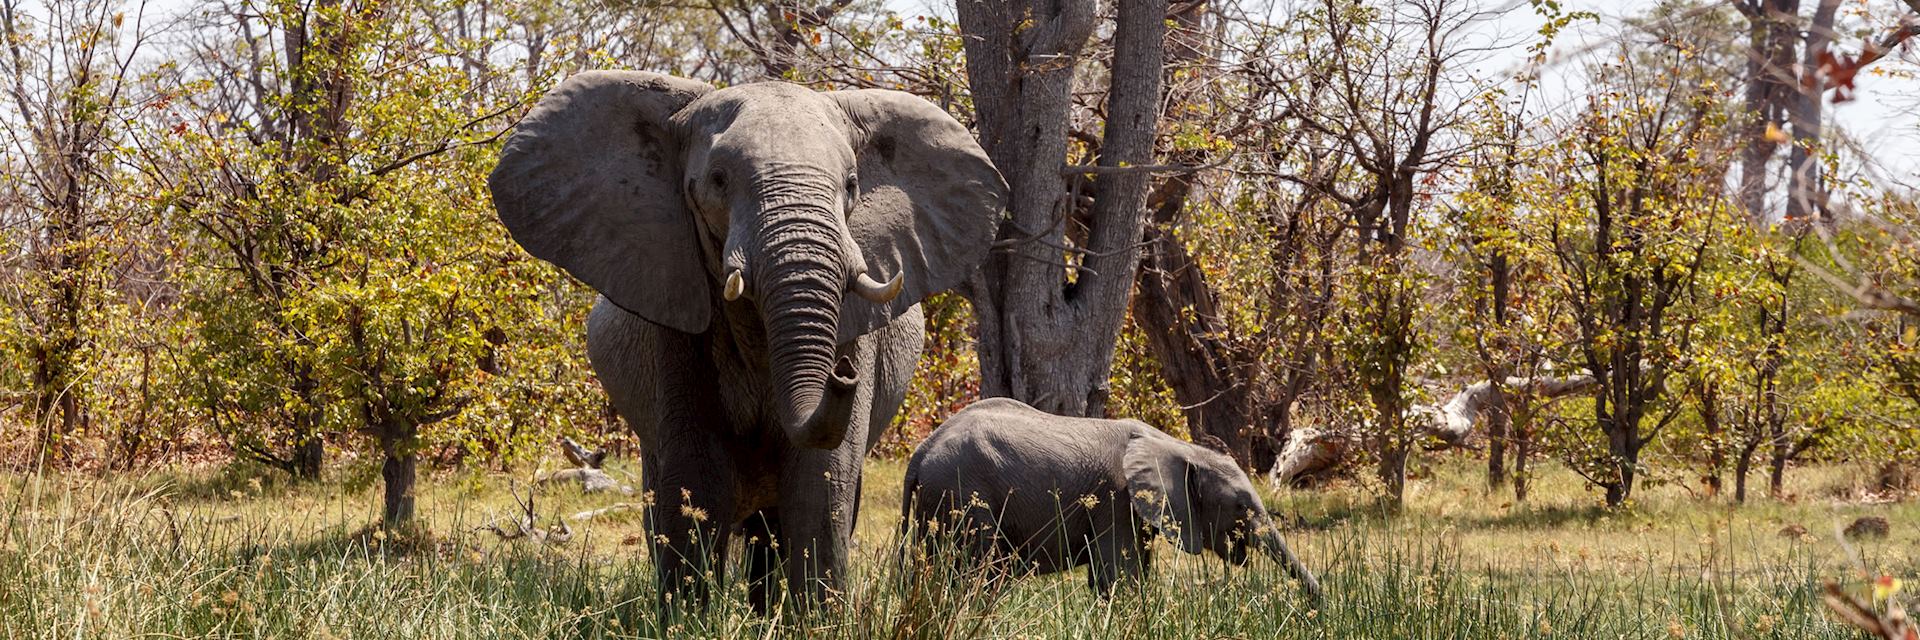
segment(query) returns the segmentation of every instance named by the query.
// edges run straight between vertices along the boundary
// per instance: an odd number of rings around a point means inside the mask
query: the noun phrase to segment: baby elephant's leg
[[[1089,565],[1089,587],[1104,598],[1109,596],[1115,583],[1123,579],[1129,584],[1137,586],[1149,571],[1150,551],[1144,543],[1144,539],[1130,524],[1129,512],[1119,515],[1116,524],[1097,534],[1091,545],[1094,555]]]

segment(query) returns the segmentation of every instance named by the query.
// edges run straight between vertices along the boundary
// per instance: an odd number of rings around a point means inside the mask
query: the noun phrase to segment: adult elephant
[[[924,338],[918,301],[960,283],[987,256],[1008,187],[966,129],[934,105],[906,93],[873,90],[819,92],[777,81],[718,89],[696,81],[645,72],[595,71],[567,79],[539,102],[508,140],[489,183],[498,213],[513,237],[531,253],[561,267],[602,294],[588,320],[589,356],[597,376],[641,441],[644,485],[655,501],[646,521],[663,591],[704,602],[710,582],[722,576],[729,535],[744,533],[752,602],[764,611],[782,564],[794,595],[815,598],[844,581],[865,457],[901,404]]]

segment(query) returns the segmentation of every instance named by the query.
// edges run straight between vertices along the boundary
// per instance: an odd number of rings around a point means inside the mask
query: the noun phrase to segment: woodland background
[[[1888,171],[1831,121],[1836,106],[1910,70],[1920,1],[1672,0],[1605,26],[1617,36],[1573,53],[1548,56],[1563,29],[1603,21],[1550,0],[962,3],[942,17],[907,15],[877,1],[619,0],[198,0],[168,7],[107,0],[0,0],[0,463],[14,470],[110,473],[184,465],[257,464],[300,479],[401,460],[435,469],[522,466],[564,435],[622,450],[631,443],[585,363],[584,318],[594,294],[513,245],[494,216],[484,184],[502,138],[549,86],[580,69],[631,67],[727,85],[776,78],[820,88],[881,87],[921,94],[976,130],[1015,194],[992,259],[968,288],[927,302],[928,345],[898,429],[876,455],[899,456],[950,412],[983,395],[1009,395],[1059,413],[1138,417],[1173,432],[1219,437],[1252,472],[1270,472],[1288,442],[1312,437],[1341,452],[1339,468],[1290,481],[1342,476],[1394,504],[1431,451],[1452,443],[1485,460],[1487,486],[1521,500],[1543,465],[1572,468],[1611,506],[1650,484],[1680,485],[1701,499],[1739,501],[1783,491],[1785,474],[1816,460],[1885,467],[1888,490],[1901,490],[1920,441],[1920,216],[1913,175]],[[1439,443],[1428,407],[1479,380],[1500,381],[1473,439]],[[1574,101],[1542,98],[1539,71],[1572,67],[1591,90]],[[1539,32],[1499,33],[1484,26],[1513,11],[1538,14]],[[1581,393],[1547,400],[1536,381],[1589,377]],[[1484,61],[1519,50],[1528,64],[1489,73]]]

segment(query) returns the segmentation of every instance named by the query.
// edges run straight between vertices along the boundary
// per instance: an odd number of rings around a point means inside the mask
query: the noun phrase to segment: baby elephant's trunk
[[[1322,592],[1318,582],[1311,572],[1291,551],[1277,531],[1270,528],[1257,538],[1260,548],[1277,561],[1282,564],[1290,575],[1301,583],[1301,588],[1316,607],[1322,600]]]

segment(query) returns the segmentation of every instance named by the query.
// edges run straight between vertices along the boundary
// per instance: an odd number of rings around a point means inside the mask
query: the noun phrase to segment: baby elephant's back
[[[1017,511],[1008,507],[1026,505],[1031,510],[1044,505],[1047,513],[1058,514],[1058,502],[1070,503],[1088,495],[1105,494],[1125,485],[1120,463],[1133,425],[1123,421],[1052,416],[1010,399],[998,398],[973,403],[935,430],[916,452],[908,468],[909,490],[921,503],[915,511],[929,514],[947,512],[968,502],[983,502],[996,513]]]

